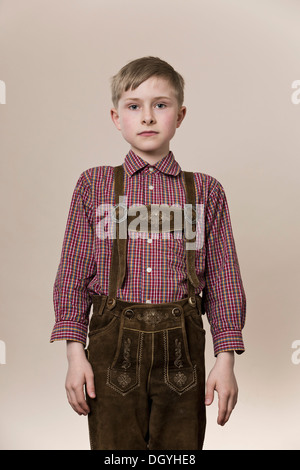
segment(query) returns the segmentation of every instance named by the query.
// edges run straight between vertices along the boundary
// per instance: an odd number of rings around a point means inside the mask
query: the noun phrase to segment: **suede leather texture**
[[[89,426],[91,449],[96,450],[202,450],[206,421],[206,414],[204,402],[205,388],[205,371],[204,362],[205,332],[198,303],[195,308],[189,304],[187,299],[176,302],[155,305],[118,302],[113,310],[102,309],[100,300],[105,304],[106,296],[97,296],[102,298],[94,301],[94,311],[90,325],[88,355],[95,377],[96,399],[87,399],[91,410],[89,417]]]

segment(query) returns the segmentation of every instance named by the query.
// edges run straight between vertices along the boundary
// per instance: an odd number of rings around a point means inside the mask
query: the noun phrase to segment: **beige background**
[[[130,60],[146,55],[156,55],[171,63],[185,77],[187,117],[172,142],[171,148],[183,169],[208,173],[221,181],[227,195],[242,275],[247,296],[247,319],[244,335],[247,352],[236,358],[236,373],[239,385],[239,403],[226,427],[216,425],[217,399],[209,409],[205,449],[299,449],[300,392],[300,366],[292,363],[292,342],[300,339],[299,304],[299,166],[300,105],[292,102],[292,83],[300,78],[300,2],[296,0],[113,0],[2,0],[0,6],[0,79],[6,83],[6,104],[0,105],[1,199],[1,300],[0,339],[6,343],[6,364],[0,366],[0,449],[89,449],[86,418],[77,416],[67,403],[64,386],[67,363],[64,342],[48,343],[54,320],[52,293],[71,196],[80,173],[91,166],[121,163],[129,147],[114,127],[109,117],[110,101],[109,78]],[[214,363],[209,330],[207,336],[207,371]]]

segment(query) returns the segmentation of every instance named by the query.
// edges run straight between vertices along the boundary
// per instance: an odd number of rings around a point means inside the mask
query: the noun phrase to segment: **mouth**
[[[140,133],[137,135],[144,136],[153,136],[158,134],[158,132],[152,131],[144,131]]]

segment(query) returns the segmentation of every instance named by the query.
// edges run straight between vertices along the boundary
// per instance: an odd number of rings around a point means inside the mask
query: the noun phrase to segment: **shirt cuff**
[[[220,352],[233,351],[233,350],[238,354],[242,354],[245,350],[244,344],[242,336],[242,332],[239,330],[227,330],[225,331],[212,333],[213,342],[214,350],[214,355],[217,356]]]
[[[88,327],[83,324],[73,321],[59,321],[55,323],[51,336],[50,341],[51,342],[58,340],[67,340],[76,341],[81,343],[85,346],[86,344]]]

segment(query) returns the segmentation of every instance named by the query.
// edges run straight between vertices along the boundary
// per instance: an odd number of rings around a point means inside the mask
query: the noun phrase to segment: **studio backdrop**
[[[1,217],[0,246],[1,253],[0,374],[0,449],[67,449],[89,449],[87,419],[74,413],[67,401],[64,385],[67,367],[65,342],[49,343],[54,321],[52,291],[60,256],[67,216],[75,184],[83,171],[94,166],[121,164],[129,148],[111,121],[110,77],[131,60],[148,55],[156,56],[170,63],[185,79],[186,118],[171,143],[171,148],[182,169],[209,174],[223,185],[228,201],[238,257],[247,300],[247,318],[243,333],[246,351],[235,359],[235,371],[239,388],[239,401],[228,423],[223,428],[217,425],[217,398],[207,410],[208,421],[204,450],[231,449],[300,449],[300,323],[299,319],[300,159],[300,1],[293,0],[126,0],[1,0],[0,5],[0,97]],[[204,316],[206,335],[206,368],[208,373],[215,361],[208,322]]]

